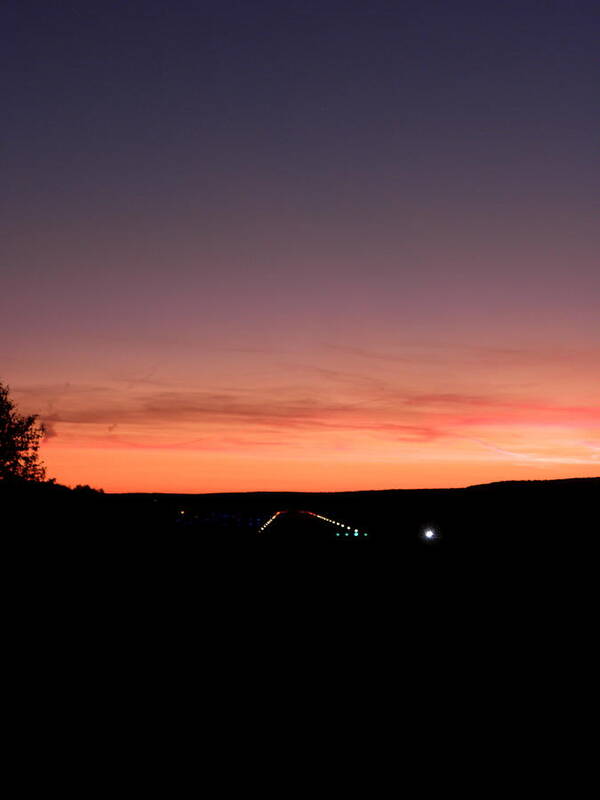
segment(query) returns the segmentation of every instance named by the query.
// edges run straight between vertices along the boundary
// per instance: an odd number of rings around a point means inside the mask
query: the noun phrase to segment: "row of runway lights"
[[[352,534],[352,530],[351,526],[341,523],[329,518],[322,515],[317,514],[313,512],[303,512],[308,514],[324,521],[332,525],[340,527],[345,531],[343,535],[348,536],[352,535],[357,537],[361,535],[358,529],[354,529]],[[339,531],[335,533],[338,537],[343,534]],[[364,532],[361,534],[365,537],[368,536],[368,533]]]
[[[265,530],[282,512],[278,511],[260,527],[259,532],[259,533]]]
[[[352,531],[351,525],[346,526],[339,522],[313,512],[308,511],[303,513],[313,516],[336,526],[339,526],[348,531]],[[282,512],[278,511],[259,528],[259,533],[264,531]],[[357,537],[361,534],[358,529],[354,529],[353,535]],[[350,532],[345,532],[345,536],[350,536]],[[340,536],[341,532],[337,532],[335,536]],[[365,531],[362,536],[369,536]]]
[[[354,529],[353,534],[351,526],[344,524],[314,512],[306,511],[305,513],[322,520],[332,525],[337,526],[342,528],[344,532],[343,535],[348,536],[352,535],[357,538],[361,535],[359,529]],[[437,538],[437,534],[431,529],[427,529],[423,532],[422,536],[425,540],[432,541]],[[267,520],[259,530],[260,533],[265,530],[282,512],[278,510],[271,518]],[[339,537],[342,536],[342,533],[338,531],[335,536]],[[363,532],[362,536],[367,537],[369,533]]]

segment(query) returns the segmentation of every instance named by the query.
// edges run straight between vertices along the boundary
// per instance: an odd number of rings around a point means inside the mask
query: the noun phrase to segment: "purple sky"
[[[42,414],[52,431],[44,455],[52,473],[67,483],[90,482],[112,489],[379,488],[408,485],[451,485],[488,479],[597,474],[599,449],[600,151],[600,6],[595,2],[329,2],[66,2],[7,0],[0,13],[1,152],[0,380],[10,384],[23,408]]]

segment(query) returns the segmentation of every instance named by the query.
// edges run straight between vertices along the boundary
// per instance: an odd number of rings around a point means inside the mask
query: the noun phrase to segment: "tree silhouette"
[[[11,478],[19,478],[27,480],[40,481],[45,480],[45,468],[39,460],[38,449],[45,432],[44,426],[39,423],[37,415],[24,416],[18,413],[14,403],[9,396],[9,387],[0,383],[0,480],[5,480]]]

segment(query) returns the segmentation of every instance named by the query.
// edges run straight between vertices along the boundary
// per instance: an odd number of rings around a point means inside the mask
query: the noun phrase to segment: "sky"
[[[39,414],[48,431],[40,452],[50,476],[67,485],[88,484],[109,491],[159,491],[336,490],[459,486],[501,480],[600,475],[600,55],[600,3],[581,0],[406,0],[303,0],[87,0],[83,2],[4,0],[0,14],[0,376],[23,412]]]

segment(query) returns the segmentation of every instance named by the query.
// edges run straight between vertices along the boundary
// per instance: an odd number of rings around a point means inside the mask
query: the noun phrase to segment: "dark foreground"
[[[214,555],[226,558],[295,559],[327,559],[409,566],[418,563],[491,564],[516,565],[523,559],[543,561],[547,557],[576,563],[590,558],[599,534],[600,478],[552,481],[508,482],[445,490],[398,490],[342,493],[262,493],[194,495],[108,495],[85,488],[73,490],[53,484],[0,484],[0,499],[5,538],[40,553],[40,547],[56,554],[65,546],[69,558],[80,557],[92,564],[108,559],[113,563],[131,558],[193,563],[199,566]]]
[[[440,651],[428,668],[457,657],[457,631],[468,629],[468,648],[478,651],[482,637],[493,645],[504,637],[532,648],[541,631],[575,631],[586,641],[594,630],[590,618],[597,606],[597,550],[600,478],[557,481],[495,484],[452,490],[392,491],[325,494],[154,495],[110,495],[49,485],[0,485],[4,585],[8,602],[7,610],[24,642],[42,642],[44,653],[80,651],[84,642],[91,659],[102,658],[96,643],[108,641],[110,652],[136,650],[141,639],[159,649],[148,658],[164,662],[176,648],[179,666],[198,656],[215,658],[215,636],[225,649],[240,649],[226,667],[237,670],[261,663],[261,652],[275,651],[275,665],[282,642],[312,641],[309,650],[335,648],[343,630],[346,644],[354,642],[365,656],[384,645],[407,665],[415,658],[413,632]]]

